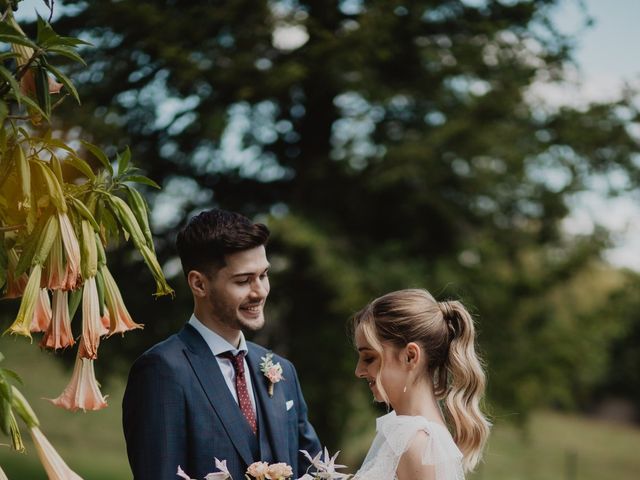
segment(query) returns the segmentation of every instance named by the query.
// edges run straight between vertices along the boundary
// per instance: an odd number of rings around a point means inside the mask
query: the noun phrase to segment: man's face
[[[269,264],[267,260],[264,245],[255,248],[234,253],[226,256],[226,265],[215,273],[208,283],[207,298],[211,309],[210,313],[214,321],[225,327],[239,330],[252,331],[258,331],[265,323],[263,308],[270,289],[268,274]]]

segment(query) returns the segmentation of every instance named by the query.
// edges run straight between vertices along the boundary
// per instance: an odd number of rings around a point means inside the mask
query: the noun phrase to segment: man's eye
[[[260,275],[260,279],[263,279],[268,278],[269,274],[268,276],[268,272],[265,272]]]

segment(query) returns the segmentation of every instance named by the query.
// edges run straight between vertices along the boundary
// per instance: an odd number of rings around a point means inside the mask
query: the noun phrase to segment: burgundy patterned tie
[[[236,374],[235,383],[238,402],[242,413],[251,427],[254,434],[257,434],[257,425],[256,416],[253,410],[246,382],[244,366],[244,357],[246,352],[241,351],[235,356],[229,351],[219,354],[219,356],[230,360],[234,368]]]

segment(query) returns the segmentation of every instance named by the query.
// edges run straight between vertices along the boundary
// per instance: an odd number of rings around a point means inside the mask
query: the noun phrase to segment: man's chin
[[[262,314],[257,317],[246,317],[241,314],[238,318],[238,322],[243,330],[252,331],[257,331],[261,329],[264,325],[265,321],[264,315]]]

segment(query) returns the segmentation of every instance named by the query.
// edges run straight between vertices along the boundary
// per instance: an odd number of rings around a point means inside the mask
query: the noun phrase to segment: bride
[[[355,372],[356,376],[367,381],[376,401],[383,402],[392,410],[386,415],[376,420],[377,434],[362,466],[355,476],[356,480],[464,480],[464,472],[472,470],[481,458],[483,448],[488,436],[490,424],[478,407],[485,388],[485,376],[474,348],[475,337],[473,319],[459,301],[437,302],[427,290],[409,289],[390,293],[375,300],[354,316],[354,335],[359,357]]]

